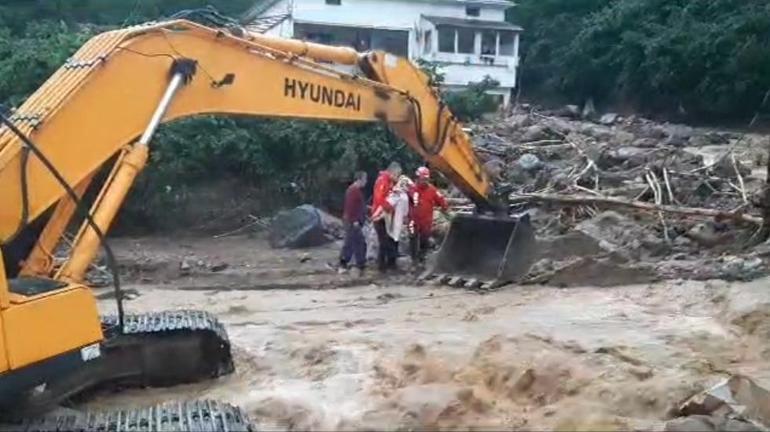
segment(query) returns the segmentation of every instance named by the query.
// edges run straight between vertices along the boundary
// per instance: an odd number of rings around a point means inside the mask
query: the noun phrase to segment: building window
[[[439,46],[438,48],[439,52],[448,53],[455,53],[455,46],[456,28],[447,26],[442,26],[438,28],[438,38]]]
[[[475,17],[479,17],[480,15],[480,7],[468,6],[466,6],[466,15],[468,16]]]
[[[306,40],[316,43],[325,44],[333,44],[334,38],[331,34],[325,33],[308,33],[306,36]]]
[[[499,51],[498,55],[505,56],[513,56],[515,49],[515,33],[510,31],[503,31],[499,33],[500,42],[499,43]]]
[[[328,5],[341,5],[341,0],[325,0],[325,3]]]
[[[458,43],[457,52],[464,54],[474,54],[475,36],[475,32],[473,29],[459,28],[457,31],[458,39]]]
[[[488,56],[495,56],[497,48],[497,32],[487,30],[482,32],[481,51],[481,55]]]

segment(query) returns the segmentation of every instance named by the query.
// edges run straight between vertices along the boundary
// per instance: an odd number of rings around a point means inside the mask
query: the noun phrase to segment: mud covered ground
[[[336,275],[325,265],[336,257],[335,246],[303,251],[272,251],[258,238],[233,237],[222,239],[124,239],[115,242],[132,300],[126,303],[129,311],[193,308],[214,312],[227,325],[236,357],[237,373],[219,380],[171,389],[132,390],[119,395],[101,394],[89,405],[103,408],[206,396],[241,405],[260,427],[271,430],[460,429],[511,429],[626,430],[630,428],[659,429],[679,402],[730,373],[741,372],[770,388],[770,292],[766,278],[747,283],[672,281],[647,285],[602,288],[582,287],[563,289],[541,286],[509,287],[484,295],[457,289],[413,286],[406,276],[389,280],[352,279]],[[99,292],[102,310],[114,308],[107,288]]]

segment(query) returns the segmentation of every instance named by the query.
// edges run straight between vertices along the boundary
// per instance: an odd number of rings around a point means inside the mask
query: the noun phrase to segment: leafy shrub
[[[461,90],[442,90],[441,87],[445,81],[445,74],[442,72],[440,63],[435,62],[431,62],[420,59],[416,62],[428,76],[432,86],[439,88],[441,94],[444,101],[456,117],[463,121],[470,121],[478,119],[485,114],[496,111],[499,105],[496,99],[486,92],[495,88],[499,87],[500,83],[487,75],[481,82],[473,83]]]
[[[762,107],[765,95],[770,89],[770,2],[760,0],[521,0],[515,16],[529,30],[525,35],[523,70],[523,89],[555,89],[570,97],[583,99],[592,97],[599,101],[628,104],[641,110],[658,113],[684,112],[694,119],[723,121],[727,119],[746,118]]]

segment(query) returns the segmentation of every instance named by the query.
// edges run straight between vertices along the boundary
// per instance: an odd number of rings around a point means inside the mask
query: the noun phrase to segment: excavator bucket
[[[529,214],[518,217],[497,217],[478,215],[456,215],[453,219],[446,237],[440,249],[434,267],[422,276],[423,281],[462,287],[488,289],[516,281],[527,274],[536,257],[536,239],[529,218]]]

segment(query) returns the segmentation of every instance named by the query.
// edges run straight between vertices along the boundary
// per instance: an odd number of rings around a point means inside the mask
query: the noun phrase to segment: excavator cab
[[[443,242],[433,267],[420,278],[424,281],[432,281],[453,286],[480,289],[489,289],[518,280],[527,274],[536,257],[536,241],[534,231],[528,214],[510,217],[504,216],[458,214],[453,219],[446,237]]]

